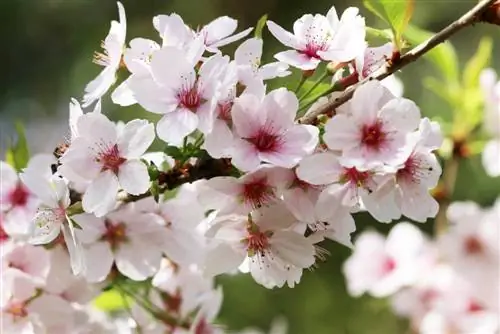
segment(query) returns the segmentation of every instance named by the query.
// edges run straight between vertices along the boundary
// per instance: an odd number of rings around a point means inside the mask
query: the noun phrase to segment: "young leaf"
[[[448,84],[458,84],[459,79],[458,60],[456,52],[454,48],[450,42],[446,41],[425,54],[424,58],[431,62],[442,75]],[[409,41],[411,44],[416,45],[425,41],[432,37],[434,33],[409,25],[404,34],[405,39]]]
[[[122,295],[115,289],[111,289],[100,294],[93,302],[94,306],[101,310],[109,312],[114,311],[125,309],[127,302],[129,303],[133,301],[129,296],[124,299]]]
[[[7,150],[5,159],[7,163],[8,163],[12,166],[19,171],[26,167],[29,160],[29,150],[24,128],[22,124],[17,121],[15,125],[17,135],[17,139],[16,144],[12,146]]]
[[[394,34],[394,42],[398,50],[401,50],[402,46],[402,37],[408,25],[413,14],[414,6],[414,0],[363,0],[364,6],[380,18],[389,24]]]
[[[265,14],[259,19],[256,25],[254,34],[255,38],[262,39],[262,32],[267,20],[268,16],[269,15]]]
[[[466,63],[463,75],[463,83],[465,88],[474,88],[478,87],[479,83],[479,77],[483,69],[487,67],[490,61],[492,54],[493,42],[490,37],[483,37],[481,40],[477,50],[473,57]]]

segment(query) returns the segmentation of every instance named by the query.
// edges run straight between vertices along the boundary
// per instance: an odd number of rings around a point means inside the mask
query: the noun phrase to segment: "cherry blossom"
[[[114,103],[123,106],[128,106],[137,103],[136,99],[132,90],[130,87],[130,82],[136,78],[134,77],[147,77],[150,73],[150,62],[153,54],[161,48],[156,42],[149,39],[141,38],[135,38],[129,42],[130,47],[125,49],[123,56],[123,62],[127,68],[132,74],[116,88],[111,95],[111,97]]]
[[[32,215],[34,215],[38,206],[38,200],[19,179],[16,171],[9,165],[6,162],[0,161],[0,171],[1,175],[0,190],[0,208],[2,215],[2,227],[7,235],[23,236],[29,233],[29,225]]]
[[[402,98],[396,98],[384,87],[377,81],[371,81],[358,88],[350,101],[343,106],[348,110],[346,114],[339,114],[328,121],[325,127],[324,141],[331,150],[341,150],[342,164],[364,170],[376,167],[387,166],[397,166],[403,162],[411,149],[408,143],[408,135],[418,127],[420,119],[420,112],[417,106],[412,101]]]
[[[162,198],[157,204],[151,196],[147,198],[134,203],[134,210],[147,213],[154,213],[162,219],[164,228],[160,245],[167,257],[176,263],[186,265],[196,263],[200,263],[203,255],[205,245],[203,235],[197,230],[197,226],[205,219],[205,210],[198,202],[199,189],[201,186],[199,181],[194,183],[181,185],[178,190],[175,197],[171,199]]]
[[[300,281],[302,269],[310,267],[314,264],[316,251],[312,240],[307,238],[300,234],[288,229],[295,221],[295,217],[280,203],[270,207],[264,207],[247,215],[239,215],[235,214],[216,217],[211,227],[206,233],[207,237],[213,239],[208,248],[208,252],[205,264],[205,270],[207,274],[215,275],[231,271],[239,267],[244,272],[250,272],[255,281],[268,288],[281,287],[286,283],[291,287]]]
[[[271,79],[278,77],[284,77],[290,74],[287,64],[280,62],[275,62],[266,64],[261,67],[261,61],[263,45],[263,40],[258,38],[251,38],[240,44],[235,53],[234,59],[237,65],[239,82],[246,86],[251,86],[254,81],[259,81]]]
[[[195,35],[202,37],[204,44],[209,52],[216,52],[218,48],[234,42],[247,36],[254,28],[248,28],[241,32],[233,35],[237,28],[237,20],[234,19],[227,16],[223,16],[217,18],[201,28]]]
[[[159,138],[173,145],[180,145],[185,137],[198,128],[205,133],[211,132],[213,126],[215,109],[217,100],[218,79],[222,69],[227,65],[228,59],[216,54],[205,61],[196,74],[195,66],[199,61],[203,51],[199,40],[192,43],[193,52],[183,50],[173,47],[166,47],[155,53],[151,60],[151,67],[152,77],[131,81],[130,86],[139,104],[151,112],[163,114],[162,118],[157,125],[157,131]]]
[[[154,275],[160,267],[162,253],[161,242],[164,232],[161,219],[158,215],[134,212],[131,207],[126,207],[117,211],[111,212],[106,217],[98,218],[90,214],[73,215],[73,219],[83,228],[76,231],[78,237],[81,241],[83,248],[83,255],[87,269],[85,273],[86,279],[91,282],[103,281],[108,275],[114,262],[120,272],[131,279],[141,281]]]
[[[252,94],[244,94],[236,99],[232,111],[232,118],[236,136],[232,154],[232,163],[237,167],[246,171],[255,170],[262,161],[277,166],[287,168],[293,167],[305,156],[312,153],[318,142],[318,130],[315,126],[294,124],[294,120],[298,106],[297,98],[293,93],[282,88],[269,92],[262,100]]]
[[[394,200],[390,195],[391,188],[388,190],[383,187],[392,179],[391,173],[380,173],[375,170],[360,170],[355,167],[343,166],[338,156],[332,152],[321,152],[307,157],[302,160],[297,169],[297,178],[314,185],[328,185],[320,194],[315,205],[316,215],[323,220],[327,221],[345,210],[342,206],[348,209],[354,209],[365,208],[373,217],[382,222],[389,222],[400,217],[400,212]]]
[[[66,245],[71,257],[71,266],[74,274],[77,275],[81,273],[85,270],[81,254],[81,245],[75,235],[75,228],[72,221],[68,216],[68,206],[70,205],[69,190],[66,181],[56,174],[49,177],[39,174],[35,168],[28,168],[19,176],[28,189],[39,198],[40,203],[36,213],[32,219],[31,226],[31,234],[29,242],[35,245],[47,244],[57,238],[62,230]]]
[[[111,21],[111,27],[108,34],[102,44],[105,53],[95,53],[94,63],[104,67],[103,71],[92,81],[85,87],[85,94],[83,98],[83,107],[86,107],[102,97],[116,81],[116,73],[120,66],[125,42],[127,26],[126,21],[125,10],[121,2],[117,2],[119,14],[119,22],[115,21]]]
[[[89,113],[80,117],[77,123],[78,137],[73,140],[70,146],[60,160],[62,165],[58,170],[71,181],[79,182],[83,179],[90,182],[84,194],[82,203],[85,211],[102,216],[114,208],[116,201],[116,195],[120,187],[130,194],[137,195],[144,193],[149,187],[149,177],[146,165],[139,160],[141,156],[151,144],[154,138],[154,126],[145,120],[134,120],[126,124],[122,131],[118,131],[117,126],[110,121],[103,114]]]
[[[253,172],[246,174],[238,179],[231,177],[219,177],[213,178],[204,183],[198,195],[198,199],[203,206],[207,209],[217,210],[219,214],[229,214],[234,213],[247,214],[253,210],[264,206],[268,206],[280,200],[280,189],[290,177],[290,173],[287,169],[264,165]]]
[[[500,81],[497,81],[497,75],[493,69],[486,69],[481,73],[480,80],[481,87],[485,99],[483,127],[488,134],[494,138],[487,142],[482,154],[482,163],[488,175],[492,177],[500,176],[500,94]]]
[[[343,270],[347,280],[347,285],[349,293],[354,296],[359,296],[366,292],[376,297],[382,297],[390,295],[402,287],[414,283],[418,278],[420,272],[432,263],[433,259],[426,250],[426,241],[420,230],[408,223],[398,223],[391,231],[386,240],[383,236],[376,232],[370,231],[365,232],[359,236],[355,243],[354,254],[344,263]]]
[[[285,63],[303,70],[314,70],[322,60],[338,62],[347,62],[354,59],[360,54],[362,54],[365,47],[365,27],[364,18],[358,15],[359,9],[352,7],[346,9],[339,20],[335,7],[332,7],[327,14],[326,17],[319,14],[314,15],[308,14],[303,16],[294,23],[293,30],[293,35],[272,21],[267,21],[267,26],[272,34],[283,44],[293,49],[276,54],[275,58]]]

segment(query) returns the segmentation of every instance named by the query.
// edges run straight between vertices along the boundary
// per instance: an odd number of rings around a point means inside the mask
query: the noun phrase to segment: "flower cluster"
[[[437,260],[437,248],[410,224],[398,223],[387,240],[375,233],[363,234],[353,246],[350,236],[357,228],[352,214],[365,210],[377,221],[388,224],[404,217],[423,223],[437,215],[439,206],[430,192],[438,183],[442,170],[435,153],[443,141],[438,123],[423,117],[415,102],[402,97],[402,86],[372,80],[356,89],[351,100],[327,115],[317,118],[313,124],[303,124],[299,118],[311,106],[316,109],[322,100],[281,87],[268,90],[269,80],[289,76],[295,68],[305,78],[326,68],[325,77],[331,77],[330,91],[341,91],[387,65],[395,45],[369,46],[365,39],[365,23],[357,8],[348,8],[339,16],[333,6],[326,15],[304,15],[293,24],[293,34],[269,20],[266,27],[288,50],[274,55],[277,61],[261,65],[264,43],[258,34],[243,41],[232,55],[225,55],[220,48],[249,36],[252,27],[236,34],[237,20],[223,16],[194,31],[176,14],[154,16],[153,21],[158,39],[136,38],[126,42],[126,16],[122,3],[118,3],[119,21],[113,21],[101,53],[96,53],[94,61],[105,69],[86,86],[82,104],[72,98],[69,115],[70,140],[56,150],[55,156],[37,155],[19,169],[2,161],[0,208],[4,293],[2,300],[3,328],[8,332],[90,333],[138,328],[145,333],[223,333],[214,323],[222,301],[222,290],[214,285],[215,275],[248,272],[256,282],[268,288],[298,285],[304,272],[329,254],[320,244],[327,238],[356,249],[345,269],[353,295],[369,291],[376,296],[386,296],[399,290],[396,310],[412,319],[416,327],[430,322],[450,326],[462,315],[489,315],[497,308],[458,272],[486,272],[488,261],[498,261],[498,245],[491,244],[491,214],[472,206],[441,242],[465,245],[445,263]],[[102,290],[115,290],[134,302],[123,321],[113,322],[89,307],[89,301]],[[102,110],[101,101],[109,91],[113,103],[123,106],[137,105],[158,116],[156,122],[136,118],[126,123],[111,121]],[[484,233],[471,240],[459,226],[473,215],[480,217]],[[441,281],[452,279],[469,290],[459,298],[465,309],[443,309],[440,305],[460,305],[451,299],[456,286]],[[466,261],[458,252],[464,250],[481,260]],[[412,302],[424,293],[430,294],[425,305]],[[166,150],[148,151],[156,139]],[[115,87],[118,72],[128,73],[128,77]],[[439,275],[424,279],[427,270],[435,270]],[[476,270],[466,270],[473,265],[484,266]]]
[[[369,231],[362,233],[356,240],[354,253],[346,262],[343,269],[351,295],[358,296],[366,292],[376,297],[391,297],[391,304],[396,314],[408,318],[414,331],[420,333],[497,333],[500,327],[499,319],[500,307],[498,298],[500,291],[498,276],[500,257],[500,229],[498,224],[500,215],[500,198],[493,207],[485,209],[472,202],[455,202],[449,208],[447,214],[451,224],[450,229],[436,240],[432,241],[413,225],[406,223],[400,223],[394,227],[386,238],[377,232]]]

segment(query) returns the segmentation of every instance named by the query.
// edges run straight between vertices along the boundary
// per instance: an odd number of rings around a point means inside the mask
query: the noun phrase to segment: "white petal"
[[[294,93],[284,88],[280,88],[272,91],[264,98],[262,106],[266,111],[267,116],[266,121],[267,124],[272,124],[273,129],[287,129],[293,126],[299,104],[297,98]]]
[[[226,38],[222,39],[217,42],[210,44],[210,49],[217,48],[227,45],[243,38],[250,34],[253,29],[254,28],[248,28],[243,31],[239,33],[230,36]]]
[[[243,261],[245,257],[245,253],[237,251],[227,244],[221,243],[216,246],[209,249],[207,252],[204,265],[204,273],[209,276],[213,276],[221,274],[230,272],[236,269]]]
[[[413,101],[402,98],[394,99],[385,104],[380,111],[380,117],[384,119],[388,123],[398,130],[407,132],[415,130],[419,126],[420,120],[420,110]]]
[[[205,26],[204,26],[202,31],[206,34],[206,44],[210,45],[232,34],[236,30],[237,26],[237,20],[234,19],[227,16],[222,16],[212,21]]]
[[[31,236],[28,242],[35,245],[47,244],[54,240],[59,234],[61,229],[62,221],[56,216],[52,210],[39,210],[34,218],[32,223],[32,227]]]
[[[343,171],[342,167],[338,162],[338,157],[334,154],[324,152],[326,153],[320,153],[304,158],[300,163],[296,170],[297,176],[302,180],[314,185],[321,185],[333,183],[338,181]]]
[[[98,217],[102,217],[113,209],[116,203],[116,197],[119,185],[117,177],[109,170],[101,173],[88,187],[83,197],[82,204],[85,212],[93,213]]]
[[[266,118],[266,111],[261,106],[261,101],[257,96],[250,94],[244,94],[235,100],[231,113],[234,127],[238,135],[244,138],[249,138],[259,131],[260,128],[265,124]]]
[[[283,44],[294,49],[299,49],[301,44],[298,40],[296,36],[285,30],[283,28],[272,21],[268,20],[266,23],[269,30],[273,36],[277,39]]]
[[[118,145],[119,151],[122,157],[131,158],[137,158],[144,154],[155,139],[154,125],[145,120],[134,119],[126,124],[118,140]]]
[[[114,83],[116,80],[116,68],[110,67],[106,67],[100,74],[85,87],[85,92],[81,106],[85,108],[102,97]]]
[[[161,252],[156,247],[141,241],[133,240],[126,244],[121,246],[115,254],[115,260],[118,270],[123,274],[133,280],[140,281],[144,280],[148,277],[152,276],[159,270],[162,256]]]
[[[193,83],[195,81],[196,75],[191,63],[187,60],[184,52],[178,48],[172,47],[166,47],[156,52],[155,52],[151,60],[151,67],[154,79],[162,85],[170,87],[181,87],[185,83]],[[191,88],[192,84],[186,85]]]
[[[64,238],[68,251],[70,258],[70,262],[73,274],[78,275],[85,272],[85,260],[82,253],[82,246],[78,239],[76,238],[75,234],[74,227],[71,221],[66,222],[68,223],[62,225],[62,230]]]
[[[28,170],[28,171],[19,175],[20,178],[26,187],[34,194],[47,206],[53,208],[57,208],[59,205],[57,195],[52,183],[47,179],[41,175],[37,174],[35,170]]]
[[[77,130],[79,135],[88,139],[90,143],[97,143],[100,145],[112,145],[116,143],[117,137],[117,132],[115,124],[102,114],[94,113],[87,113],[80,117],[77,122]]]
[[[86,261],[85,268],[86,266],[85,278],[90,282],[100,282],[104,280],[108,275],[111,269],[114,260],[112,252],[110,246],[105,242],[98,242],[87,246],[89,247],[84,248],[84,258]]]
[[[132,90],[129,85],[130,81],[132,78],[130,77],[125,80],[116,88],[115,89],[111,95],[111,100],[112,98],[113,103],[117,104],[121,106],[129,106],[134,104],[138,102],[137,101]]]
[[[121,187],[128,193],[134,195],[139,195],[144,193],[148,190],[150,182],[149,176],[146,165],[139,160],[129,160],[120,166],[118,174],[118,179]]]
[[[360,132],[358,127],[352,118],[342,114],[341,115],[337,115],[332,118],[328,120],[325,126],[325,133],[323,139],[330,149],[335,150],[344,150],[353,147],[357,146],[360,136]]]
[[[253,145],[244,140],[239,139],[235,139],[232,149],[231,155],[232,157],[232,164],[236,167],[244,171],[251,171],[256,169],[260,164],[260,159],[257,151]]]
[[[275,58],[280,61],[302,70],[314,70],[318,66],[321,61],[317,58],[311,57],[303,53],[298,52],[294,50],[285,51],[275,54]]]
[[[188,135],[196,129],[198,125],[198,118],[196,114],[186,109],[178,109],[175,111],[164,115],[157,124],[157,133],[159,138],[168,143],[177,146],[181,145],[184,137]]]
[[[488,175],[492,177],[496,177],[500,176],[500,140],[491,140],[485,145],[482,155],[482,160],[483,166]]]

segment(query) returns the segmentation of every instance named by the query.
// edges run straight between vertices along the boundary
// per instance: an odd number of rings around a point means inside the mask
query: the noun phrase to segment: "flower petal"
[[[134,195],[139,195],[145,193],[148,189],[150,184],[150,180],[146,165],[139,160],[129,160],[120,166],[118,174],[118,179],[121,187],[128,193]]]
[[[113,209],[116,203],[116,196],[118,191],[119,185],[117,177],[109,170],[101,173],[88,187],[83,196],[82,205],[85,212],[93,213],[98,217],[102,217]]]

